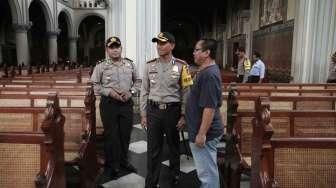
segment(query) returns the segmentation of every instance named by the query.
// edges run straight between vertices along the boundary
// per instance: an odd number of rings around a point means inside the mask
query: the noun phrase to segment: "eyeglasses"
[[[196,48],[195,47],[194,52],[200,51],[203,51],[203,49],[201,48]]]

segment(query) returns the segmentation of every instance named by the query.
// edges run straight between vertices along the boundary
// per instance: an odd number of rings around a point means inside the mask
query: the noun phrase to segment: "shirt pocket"
[[[158,72],[156,71],[151,71],[150,73],[149,71],[148,78],[151,86],[152,84],[153,86],[157,84],[159,77],[158,76]]]
[[[175,86],[177,83],[178,85],[178,83],[180,79],[180,72],[176,72],[172,71],[168,76],[169,84],[171,86]]]
[[[108,83],[118,81],[118,70],[114,68],[108,68],[110,69],[105,69],[104,72],[102,80],[103,83]]]

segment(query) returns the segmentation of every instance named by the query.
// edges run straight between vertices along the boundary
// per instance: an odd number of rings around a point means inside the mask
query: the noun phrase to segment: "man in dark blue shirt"
[[[194,83],[190,89],[190,93],[187,99],[186,108],[186,121],[189,131],[190,146],[193,156],[198,176],[201,182],[201,188],[219,188],[219,176],[217,164],[217,151],[216,147],[223,133],[223,126],[220,113],[220,107],[222,102],[221,78],[219,69],[214,60],[216,53],[216,41],[212,39],[202,39],[197,42],[193,53],[195,62],[199,67],[199,71],[194,78]]]

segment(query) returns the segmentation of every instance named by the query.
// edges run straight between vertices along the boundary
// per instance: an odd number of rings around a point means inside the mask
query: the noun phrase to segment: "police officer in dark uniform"
[[[180,167],[179,136],[178,131],[183,128],[185,120],[184,119],[185,105],[186,95],[188,87],[182,87],[181,78],[183,70],[187,65],[185,61],[173,57],[172,52],[175,46],[175,39],[173,35],[167,32],[161,32],[158,36],[152,39],[152,42],[157,43],[157,49],[159,57],[146,63],[143,77],[140,98],[141,124],[147,131],[147,168],[146,187],[150,188],[154,187],[158,187],[160,173],[161,163],[160,159],[162,151],[164,134],[166,135],[167,142],[169,149],[169,158],[170,168],[172,171],[172,184],[177,184],[179,177]]]
[[[101,95],[100,104],[100,112],[104,130],[104,141],[105,163],[104,174],[114,179],[120,177],[120,169],[122,168],[130,172],[136,172],[136,169],[127,161],[127,155],[130,141],[130,137],[133,123],[133,109],[132,92],[136,92],[135,83],[137,76],[136,68],[133,62],[129,59],[121,57],[122,48],[120,40],[118,37],[111,37],[106,42],[106,51],[108,55],[108,58],[99,63],[95,68],[91,77],[91,82],[93,83],[96,94]]]

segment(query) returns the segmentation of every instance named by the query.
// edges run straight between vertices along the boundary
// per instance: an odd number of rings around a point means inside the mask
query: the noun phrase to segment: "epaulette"
[[[126,57],[123,58],[131,62],[132,62],[134,61]]]
[[[102,60],[98,60],[96,64],[99,64],[105,61],[105,59],[100,59]]]
[[[155,58],[151,60],[146,62],[146,63],[150,63],[156,61],[158,59],[156,58]]]
[[[175,57],[175,61],[179,63],[187,65],[187,62],[183,60],[176,58]]]

